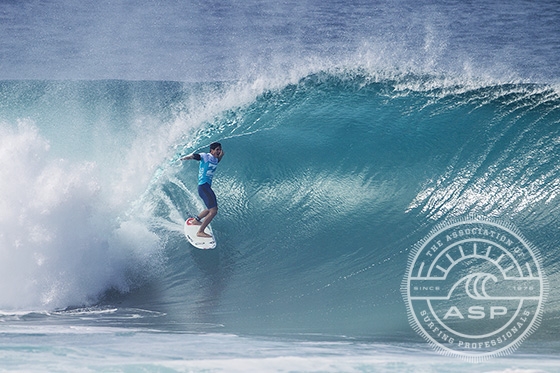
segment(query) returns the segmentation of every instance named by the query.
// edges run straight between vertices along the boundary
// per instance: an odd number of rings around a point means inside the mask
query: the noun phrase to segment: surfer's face
[[[222,152],[222,148],[220,147],[216,147],[218,148],[215,148],[211,150],[210,151],[210,152],[213,156],[218,157]]]

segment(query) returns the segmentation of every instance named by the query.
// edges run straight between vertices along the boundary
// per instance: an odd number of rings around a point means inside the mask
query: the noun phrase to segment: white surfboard
[[[211,238],[198,237],[197,234],[200,226],[192,224],[195,218],[190,218],[185,221],[184,228],[185,235],[189,242],[195,247],[199,249],[214,249],[216,246],[216,241],[213,234],[211,227],[209,226],[206,227],[205,232],[211,235]]]

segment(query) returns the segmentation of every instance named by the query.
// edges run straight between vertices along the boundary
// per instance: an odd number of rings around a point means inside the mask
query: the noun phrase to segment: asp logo
[[[510,353],[516,349],[539,325],[547,292],[547,285],[537,250],[530,246],[515,228],[495,221],[476,219],[467,219],[437,226],[426,238],[417,244],[410,254],[407,271],[401,289],[406,305],[411,326],[439,352],[475,362]]]

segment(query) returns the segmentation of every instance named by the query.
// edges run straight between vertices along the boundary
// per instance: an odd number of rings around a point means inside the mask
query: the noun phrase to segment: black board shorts
[[[217,209],[217,200],[215,194],[212,189],[210,185],[208,183],[204,183],[204,184],[198,186],[198,192],[200,196],[204,202],[207,208],[210,209],[216,207]]]

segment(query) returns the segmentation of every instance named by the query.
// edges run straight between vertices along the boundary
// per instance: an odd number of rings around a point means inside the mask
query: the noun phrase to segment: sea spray
[[[28,121],[20,121],[16,128],[3,123],[0,127],[0,170],[2,182],[0,189],[0,249],[1,253],[0,270],[1,276],[0,307],[4,310],[32,309],[36,310],[49,309],[94,303],[108,289],[114,288],[120,291],[126,291],[139,284],[132,283],[131,279],[142,277],[143,267],[156,267],[162,264],[158,254],[160,246],[159,238],[149,231],[147,226],[134,221],[117,221],[118,213],[106,198],[106,187],[99,176],[99,165],[94,162],[74,161],[51,157],[49,142],[40,135],[36,126]]]

